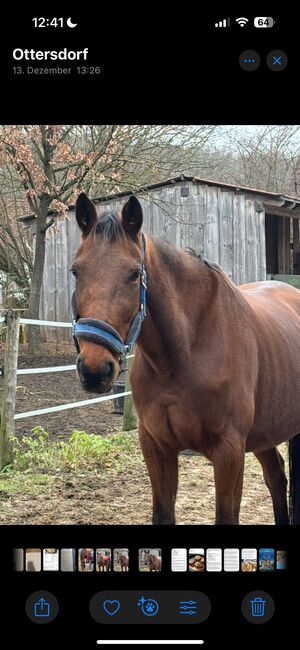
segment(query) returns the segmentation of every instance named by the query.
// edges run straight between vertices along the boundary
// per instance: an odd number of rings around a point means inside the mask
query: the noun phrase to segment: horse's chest
[[[181,395],[169,397],[166,395],[157,399],[149,400],[147,404],[144,403],[139,415],[142,425],[162,444],[175,446],[180,450],[188,447],[196,449],[202,449],[203,445],[203,433],[205,429],[204,423],[201,414],[201,409],[189,400],[187,395]]]
[[[155,439],[163,445],[171,445],[179,449],[190,448],[205,454],[208,443],[209,433],[213,432],[217,434],[223,430],[229,416],[230,404],[230,396],[228,392],[228,383],[214,381],[214,390],[211,390],[206,375],[201,378],[197,375],[194,381],[188,381],[189,377],[184,376],[180,382],[177,377],[176,384],[171,380],[160,382],[158,377],[154,382],[152,375],[148,376],[148,380],[141,381],[141,375],[134,375],[132,383],[133,395],[140,423]],[[147,387],[142,390],[142,385]]]

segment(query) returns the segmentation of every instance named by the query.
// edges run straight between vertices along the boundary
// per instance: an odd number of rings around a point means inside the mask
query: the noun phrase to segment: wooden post
[[[131,394],[125,397],[124,402],[123,427],[123,431],[129,431],[133,430],[137,428],[137,418],[133,399]],[[130,373],[132,368],[134,359],[130,358],[127,362],[128,371],[126,374],[125,388],[125,392],[131,391],[130,377]]]
[[[300,220],[298,219],[293,219],[293,272],[296,274],[300,274],[300,262],[298,262],[297,255],[299,253],[300,249]]]
[[[300,249],[300,219],[295,219],[294,217],[293,222],[293,239],[294,247],[293,245],[294,253],[297,253]]]
[[[6,318],[7,328],[6,343],[4,365],[4,376],[3,399],[1,411],[0,432],[0,470],[13,461],[13,457],[10,438],[14,433],[15,395],[16,397],[17,371],[18,353],[20,318],[18,311],[8,310]]]
[[[289,504],[290,523],[295,525],[300,524],[300,432],[289,442],[289,467],[290,481]]]
[[[290,274],[290,219],[286,217],[278,217],[278,274]]]

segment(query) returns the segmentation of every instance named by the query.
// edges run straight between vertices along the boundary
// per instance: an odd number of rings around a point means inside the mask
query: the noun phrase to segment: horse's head
[[[120,361],[123,353],[122,346],[126,339],[140,307],[141,298],[142,248],[140,232],[143,218],[141,205],[136,197],[132,196],[124,206],[120,217],[112,213],[104,213],[98,218],[94,205],[84,193],[78,196],[76,206],[76,220],[82,232],[81,241],[71,269],[76,281],[75,300],[77,324],[75,330],[76,340],[78,348],[77,371],[84,390],[96,393],[103,393],[110,390],[120,371]],[[121,346],[121,352],[114,348]]]

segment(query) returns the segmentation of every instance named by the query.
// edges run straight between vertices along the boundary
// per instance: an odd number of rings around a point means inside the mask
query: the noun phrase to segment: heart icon
[[[107,600],[103,602],[103,608],[106,613],[111,616],[114,616],[120,609],[120,602],[116,600]]]

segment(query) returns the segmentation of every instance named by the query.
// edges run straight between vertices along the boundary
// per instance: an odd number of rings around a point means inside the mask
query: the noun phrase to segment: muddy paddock
[[[83,471],[49,472],[42,471],[35,474],[24,472],[12,477],[12,473],[1,473],[0,478],[0,524],[151,524],[151,488],[145,465],[139,447],[137,433],[132,431],[135,450],[130,459],[124,456],[124,461],[117,471],[94,472],[85,467]],[[99,404],[16,421],[16,436],[20,439],[38,425],[48,431],[50,441],[58,437],[67,440],[74,429],[102,436],[122,431],[122,416],[114,412],[114,401]],[[179,487],[176,512],[178,524],[213,524],[215,504],[213,472],[211,464],[204,457],[183,455],[180,459]],[[74,370],[60,373],[18,376],[16,412],[22,412],[89,398],[81,389]],[[274,524],[271,499],[263,479],[260,465],[252,454],[247,454],[246,459],[244,486],[240,520],[242,524]],[[65,365],[75,363],[74,352],[71,347],[64,348],[47,344],[44,355],[30,358],[21,348],[18,368]],[[286,457],[286,446],[282,445],[281,450]]]

